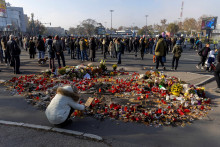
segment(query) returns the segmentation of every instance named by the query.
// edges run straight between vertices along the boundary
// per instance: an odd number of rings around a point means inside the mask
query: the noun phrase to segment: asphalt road
[[[1,125],[0,126],[0,131],[1,129],[0,136],[0,146],[3,147],[65,147],[71,147],[75,146],[80,147],[88,147],[86,146],[95,147],[103,147],[110,146],[102,142],[96,142],[91,140],[79,138],[71,136],[53,132],[49,132],[20,127]]]
[[[220,114],[219,116],[220,108],[218,107],[219,99],[218,101],[219,95],[213,92],[213,88],[216,87],[215,81],[205,86],[208,91],[208,96],[212,98],[216,104],[213,111],[211,112],[208,117],[203,120],[195,121],[192,125],[188,125],[184,128],[180,127],[161,127],[157,128],[153,127],[148,127],[142,124],[132,123],[126,123],[107,119],[103,121],[99,121],[92,118],[75,119],[73,123],[65,128],[67,129],[91,133],[104,137],[105,141],[113,146],[163,146],[200,146],[198,147],[207,146],[220,146],[220,142],[219,138],[220,134]],[[45,116],[44,112],[38,110],[34,107],[26,103],[23,97],[16,96],[12,96],[1,87],[0,90],[0,119],[3,120],[15,121],[50,126]],[[119,67],[127,68],[128,70],[143,73],[147,71],[143,69],[145,66],[150,67],[156,67],[152,60],[152,55],[146,54],[143,61],[138,54],[138,59],[134,59],[134,53],[129,54],[125,53],[122,57],[122,63]],[[199,62],[200,58],[195,51],[185,49],[180,60],[178,71],[185,71],[203,74],[211,74],[199,70],[194,67]],[[27,53],[23,52],[21,58],[21,71],[25,74],[35,73],[47,68],[47,66],[43,67],[37,65],[37,61],[28,59]],[[3,65],[0,65],[0,69],[4,71],[0,73],[0,79],[8,79],[14,76],[11,68],[7,68]],[[67,65],[77,65],[82,63],[80,61],[70,60],[69,56],[66,55]],[[167,63],[165,64],[168,70],[171,68],[172,56],[170,52],[167,56]],[[117,63],[116,59],[112,59],[108,56],[107,63],[109,69],[111,65]],[[102,57],[99,51],[98,53],[96,61]],[[96,62],[93,64],[97,65],[100,63]],[[86,64],[90,62],[83,62]]]

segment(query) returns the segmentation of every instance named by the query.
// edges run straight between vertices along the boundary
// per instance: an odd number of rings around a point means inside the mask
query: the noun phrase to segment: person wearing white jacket
[[[215,63],[215,52],[213,48],[209,53],[209,56],[207,62],[207,69],[206,70],[208,71],[210,67],[210,66],[214,61]]]
[[[64,87],[60,87],[57,89],[57,93],[53,99],[52,99],[45,112],[47,118],[51,124],[61,126],[61,127],[67,124],[70,117],[74,110],[84,110],[85,108],[85,106],[77,103],[79,101],[79,97],[77,87],[65,86]]]

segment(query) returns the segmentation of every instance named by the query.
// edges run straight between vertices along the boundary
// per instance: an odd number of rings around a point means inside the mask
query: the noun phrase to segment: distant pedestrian
[[[55,51],[53,47],[53,43],[52,36],[48,36],[48,37],[45,44],[48,54],[49,62],[49,68],[53,71],[55,71],[55,60],[54,62],[55,56]]]
[[[141,59],[143,60],[144,59],[145,47],[146,49],[145,39],[143,38],[141,38],[139,42],[140,51],[141,55]]]
[[[154,45],[153,46],[153,50],[152,48],[153,52],[153,63],[156,63],[156,59],[155,50],[158,40],[159,39],[155,38]]]
[[[3,36],[2,40],[1,38],[1,43],[2,49],[4,53],[5,61],[6,66],[9,66],[11,62],[11,58],[9,50],[7,48],[7,41],[6,36]]]
[[[114,57],[115,46],[112,40],[109,45],[108,50],[110,54],[111,58],[115,58]]]
[[[64,52],[62,42],[57,34],[55,37],[55,40],[53,42],[53,48],[56,53],[57,58],[58,62],[58,65],[60,69],[61,67],[60,58],[61,58],[63,63],[63,67],[65,67],[66,66],[65,61],[64,53],[63,50]]]
[[[135,58],[137,58],[137,54],[139,46],[139,42],[136,36],[133,42],[133,47],[135,54]]]
[[[206,45],[206,47],[205,47],[198,52],[198,53],[201,57],[201,59],[197,66],[195,67],[199,69],[200,69],[200,65],[202,64],[201,70],[202,69],[204,69],[205,62],[207,58],[208,54],[211,50],[210,48],[210,44],[208,42]]]
[[[121,44],[119,37],[116,41],[115,46],[117,54],[118,61],[117,64],[121,64],[121,60],[122,48],[122,42]]]
[[[133,43],[133,39],[132,36],[129,40],[129,51],[128,49],[129,53],[133,50],[133,45],[132,41]]]
[[[157,71],[159,66],[159,62],[160,62],[163,68],[164,71],[166,69],[164,65],[164,62],[162,61],[162,57],[164,57],[166,51],[166,47],[167,47],[166,43],[163,37],[162,36],[161,34],[159,37],[159,39],[156,46],[155,50],[156,62],[156,69]]]
[[[40,59],[44,59],[45,55],[45,45],[44,40],[43,40],[41,35],[39,35],[38,38],[36,45],[36,47],[38,50],[38,57],[39,61]]]
[[[214,75],[217,83],[217,87],[216,92],[219,93],[220,93],[220,49],[218,52],[217,59],[218,64],[217,64],[215,72],[214,70]]]
[[[95,61],[96,51],[96,43],[94,39],[94,37],[92,37],[89,42],[89,47],[90,55],[90,59],[93,63]]]
[[[71,59],[75,59],[75,40],[72,38],[70,38],[69,45],[71,57]]]
[[[215,61],[215,51],[213,48],[209,53],[208,57],[206,70],[209,71],[209,69],[212,63],[213,64]]]
[[[88,62],[87,48],[86,43],[84,39],[85,38],[81,38],[80,42],[79,42],[81,54],[81,59],[82,61],[87,60]]]
[[[21,74],[20,69],[20,55],[21,51],[19,47],[14,39],[14,36],[12,35],[10,35],[10,39],[7,43],[7,51],[8,49],[11,57],[11,66],[15,67],[14,68],[14,74]]]
[[[29,51],[30,59],[34,58],[33,59],[35,58],[36,50],[36,46],[34,42],[33,43],[33,38],[30,38],[29,45]]]
[[[80,60],[81,56],[80,45],[79,44],[80,38],[77,38],[76,42],[75,40],[75,49],[77,53],[77,59]]]
[[[176,44],[173,49],[172,54],[173,52],[172,66],[172,70],[176,70],[177,70],[178,66],[178,63],[181,56],[182,50],[183,52],[182,47],[180,42],[179,39],[176,43]],[[175,69],[174,68],[174,62],[176,61]]]

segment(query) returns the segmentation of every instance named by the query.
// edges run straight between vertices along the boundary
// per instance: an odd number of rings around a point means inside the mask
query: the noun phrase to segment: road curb
[[[53,132],[58,133],[70,135],[75,136],[82,137],[84,138],[93,140],[98,141],[103,141],[103,138],[97,135],[86,133],[81,132],[77,131],[70,130],[58,128],[46,126],[32,124],[17,122],[8,121],[0,120],[0,124],[5,125],[15,126],[19,127],[23,127],[37,130],[41,130]]]
[[[212,82],[216,79],[215,78],[214,76],[209,76],[211,77],[199,83],[198,83],[194,85],[199,87]]]
[[[215,77],[212,75],[206,75],[195,73],[189,72],[185,72],[187,73],[196,75],[200,76],[204,76],[209,77],[209,78],[203,81],[196,84],[194,84],[194,85],[199,87],[204,85],[210,83],[215,80]]]

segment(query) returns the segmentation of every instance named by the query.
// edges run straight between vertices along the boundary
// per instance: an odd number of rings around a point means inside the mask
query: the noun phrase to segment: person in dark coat
[[[109,41],[108,37],[107,37],[103,39],[103,44],[102,42],[103,46],[104,58],[105,60],[106,58],[106,56],[108,52],[108,47],[110,42]]]
[[[139,42],[137,38],[138,37],[136,37],[133,42],[133,48],[135,53],[135,57],[137,57],[138,48],[139,46]]]
[[[198,51],[201,52],[200,56],[201,54],[201,59],[197,66],[195,67],[199,69],[200,69],[200,64],[202,64],[201,70],[202,69],[204,69],[205,62],[207,58],[208,54],[211,50],[210,48],[210,44],[207,43],[206,45],[207,46],[202,49],[203,50]]]
[[[121,60],[122,48],[122,44],[120,40],[120,38],[118,38],[115,43],[115,48],[117,53],[118,63],[116,64],[121,64]]]
[[[146,46],[143,38],[141,38],[140,41],[140,46],[141,58],[143,61],[144,57],[145,47]]]
[[[62,46],[63,42],[59,39],[59,36],[55,36],[55,40],[53,42],[53,46],[52,46],[54,50],[56,53],[57,58],[58,62],[59,68],[61,68],[60,58],[61,58],[63,63],[63,67],[65,67],[66,66],[65,61],[64,52],[63,54],[64,49],[63,48],[63,44]]]
[[[69,45],[70,49],[71,59],[75,59],[75,42],[73,38],[71,38],[70,41]]]
[[[35,58],[36,51],[36,47],[34,41],[33,43],[33,38],[31,38],[29,42],[29,49],[30,59],[34,58],[33,59]]]
[[[133,49],[133,44],[132,41],[133,43],[133,38],[131,37],[129,40],[129,54]]]
[[[220,93],[220,50],[218,51],[217,60],[218,64],[216,66],[216,70],[214,71],[214,75],[216,80],[217,86],[217,90],[216,88],[215,92]]]
[[[90,39],[89,46],[90,56],[90,60],[93,62],[94,62],[96,51],[96,43],[93,37]]]
[[[74,44],[77,54],[77,59],[80,60],[81,56],[80,45],[79,44],[80,38],[77,38],[77,39]]]
[[[55,65],[54,61],[55,57],[55,51],[53,47],[53,41],[51,36],[48,36],[48,39],[47,39],[45,44],[47,49],[49,60],[49,68],[52,69],[53,72],[55,69]]]
[[[21,51],[19,47],[14,39],[14,36],[12,35],[10,35],[10,39],[7,43],[7,50],[9,50],[11,57],[11,66],[15,67],[14,68],[14,74],[21,74],[20,69],[20,55]]]
[[[38,38],[36,45],[36,47],[38,50],[39,54],[38,58],[40,59],[44,59],[45,53],[45,45],[41,35],[39,35]]]

